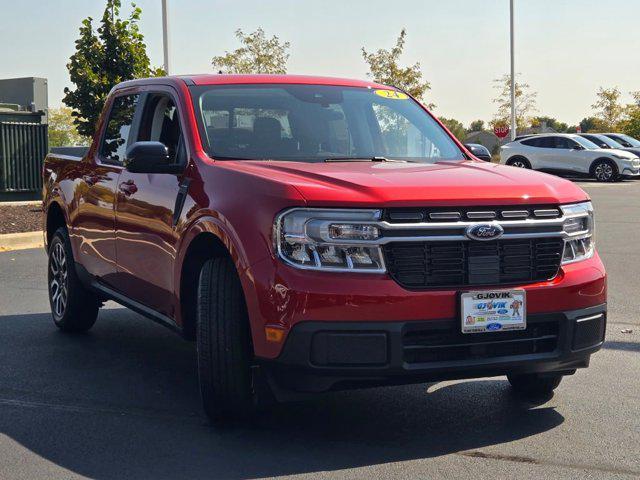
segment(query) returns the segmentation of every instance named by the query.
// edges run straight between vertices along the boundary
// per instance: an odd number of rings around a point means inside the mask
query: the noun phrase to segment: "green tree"
[[[582,133],[592,132],[596,133],[606,131],[606,127],[602,121],[599,118],[592,116],[586,117],[581,120],[579,124]]]
[[[616,87],[607,89],[600,87],[597,93],[597,101],[591,106],[596,112],[595,117],[600,121],[604,130],[609,131],[617,131],[619,125],[624,118],[625,112],[625,108],[620,101],[621,91]]]
[[[406,35],[406,31],[403,27],[395,45],[391,50],[379,49],[374,52],[368,52],[363,46],[361,50],[363,58],[368,65],[370,71],[369,75],[375,82],[400,88],[419,100],[424,102],[424,96],[430,88],[430,83],[422,79],[423,76],[419,62],[406,67],[402,67],[398,64],[399,58],[402,54],[404,49]],[[435,108],[433,103],[426,105],[430,108]]]
[[[537,116],[531,119],[531,127],[541,127],[544,123],[548,127],[558,132],[566,133],[569,128],[568,124],[564,122],[560,122],[556,119],[552,117],[546,116]]]
[[[440,117],[439,119],[449,130],[458,140],[463,141],[466,137],[467,133],[463,125],[460,121],[450,118]]]
[[[48,118],[48,138],[50,147],[71,146],[86,146],[88,143],[88,138],[79,134],[72,115],[73,111],[68,107],[49,109]]]
[[[108,94],[112,87],[118,83],[129,79],[164,75],[164,70],[151,68],[143,37],[138,25],[141,15],[141,9],[133,5],[133,10],[127,19],[120,18],[121,0],[108,0],[97,32],[93,28],[93,19],[89,17],[83,20],[80,30],[80,35],[76,43],[76,50],[67,65],[71,81],[75,86],[74,90],[65,87],[63,102],[73,110],[74,122],[79,133],[86,136],[92,135]]]
[[[286,74],[286,65],[289,58],[288,50],[290,46],[290,42],[281,42],[277,35],[267,39],[262,28],[259,28],[255,31],[245,35],[241,29],[236,30],[235,34],[242,46],[232,52],[227,52],[223,55],[213,57],[212,62],[214,69],[222,72],[236,74]]]
[[[536,102],[537,92],[532,92],[529,84],[515,81],[515,95],[516,125],[518,129],[525,128],[530,125],[530,120],[531,114],[537,110],[537,104]],[[510,125],[511,107],[511,92],[510,88],[511,82],[511,77],[508,73],[494,80],[494,89],[498,92],[493,101],[498,107],[496,114],[489,124],[493,127],[500,125]]]
[[[627,105],[625,110],[626,114],[626,118],[619,125],[622,132],[635,138],[640,138],[640,91],[630,92],[634,100],[634,103]]]
[[[483,120],[477,119],[479,120],[472,121],[469,127],[468,131],[471,132],[477,132],[485,130],[485,123]]]

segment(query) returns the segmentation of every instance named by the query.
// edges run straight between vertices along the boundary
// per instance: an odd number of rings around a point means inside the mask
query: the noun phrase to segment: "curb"
[[[0,252],[4,251],[19,250],[23,249],[40,248],[44,246],[43,231],[35,231],[33,232],[29,232],[6,234],[0,235]]]
[[[0,201],[0,207],[6,207],[27,206],[42,206],[42,201],[40,200],[36,200],[38,201]]]

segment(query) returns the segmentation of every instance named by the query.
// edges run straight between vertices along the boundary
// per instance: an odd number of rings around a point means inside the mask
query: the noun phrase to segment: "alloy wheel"
[[[528,168],[528,167],[524,161],[520,160],[516,160],[512,162],[511,165],[512,166],[519,168]]]
[[[68,266],[65,252],[62,244],[58,242],[54,246],[50,255],[49,290],[51,300],[52,310],[56,319],[62,318],[66,310],[68,299]]]
[[[603,162],[595,166],[594,174],[597,180],[602,181],[608,181],[612,178],[614,173],[611,165],[607,163]]]

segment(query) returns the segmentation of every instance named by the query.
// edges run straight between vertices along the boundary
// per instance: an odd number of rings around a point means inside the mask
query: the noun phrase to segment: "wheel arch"
[[[599,157],[593,160],[589,168],[589,171],[590,175],[594,175],[594,173],[595,167],[598,162],[605,161],[608,163],[612,164],[615,168],[616,169],[616,173],[619,173],[619,168],[617,162],[610,158],[605,156],[606,157]]]
[[[243,274],[248,267],[248,261],[241,244],[217,219],[210,217],[200,219],[185,232],[179,249],[174,276],[176,288],[176,296],[178,300],[177,319],[182,328],[183,334],[187,339],[195,339],[197,292],[197,287],[202,266],[208,259],[225,256],[231,258],[243,285],[243,290],[246,300],[246,286],[243,280]]]
[[[46,245],[45,243],[47,249],[55,232],[61,227],[68,228],[68,224],[64,210],[58,201],[52,201],[47,208],[46,213],[45,235]]]

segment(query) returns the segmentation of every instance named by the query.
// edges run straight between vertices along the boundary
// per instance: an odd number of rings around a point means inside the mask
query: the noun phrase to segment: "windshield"
[[[605,144],[611,148],[624,148],[624,146],[616,141],[604,135],[594,135],[595,139],[596,137],[600,142]]]
[[[615,134],[619,137],[624,140],[628,143],[633,147],[640,147],[640,141],[628,135],[624,134]]]
[[[265,85],[192,86],[193,98],[204,147],[211,157],[221,159],[279,160],[315,162],[330,159],[371,159],[376,157],[417,162],[432,163],[442,160],[464,160],[464,156],[454,142],[430,115],[405,94],[396,91],[351,87],[311,85]]]
[[[585,138],[578,136],[573,136],[572,139],[587,149],[599,149],[600,147],[594,143],[590,141]]]

